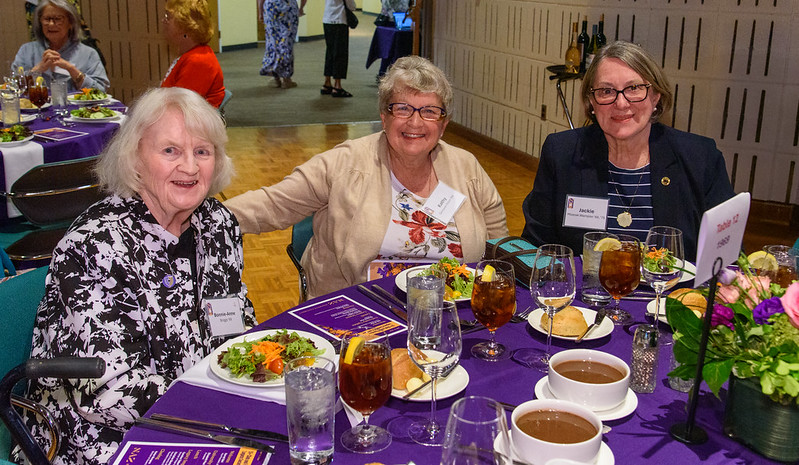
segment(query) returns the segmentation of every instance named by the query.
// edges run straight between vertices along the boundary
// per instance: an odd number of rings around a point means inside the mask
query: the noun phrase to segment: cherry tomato
[[[282,359],[278,357],[274,361],[270,362],[267,368],[274,373],[281,375],[283,371],[284,367],[284,363]]]

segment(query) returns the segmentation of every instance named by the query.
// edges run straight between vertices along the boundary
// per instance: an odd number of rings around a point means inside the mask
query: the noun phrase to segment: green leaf
[[[703,379],[716,397],[719,397],[719,390],[729,377],[732,371],[734,360],[731,359],[727,360],[710,361],[705,363],[703,367],[702,374]]]

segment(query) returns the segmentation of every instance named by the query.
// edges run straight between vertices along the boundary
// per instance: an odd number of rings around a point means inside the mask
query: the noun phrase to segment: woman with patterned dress
[[[294,56],[293,49],[298,27],[299,17],[304,15],[304,7],[307,0],[301,0],[299,8],[295,0],[258,0],[259,18],[263,23],[265,31],[265,51],[260,74],[267,76],[274,76],[276,87],[286,89],[297,86],[291,78],[294,71]]]
[[[502,201],[493,183],[472,153],[440,141],[449,120],[453,95],[451,86],[442,71],[423,57],[409,56],[397,60],[379,85],[379,105],[384,131],[345,142],[299,166],[280,183],[242,194],[225,202],[240,223],[244,233],[258,233],[284,229],[313,214],[314,233],[300,262],[308,274],[309,297],[319,296],[367,280],[369,267],[391,260],[432,261],[447,257],[464,262],[478,261],[484,253],[486,239],[507,236],[506,217]],[[439,199],[448,199],[452,209],[428,208],[430,199],[436,205]]]
[[[214,316],[206,307],[221,299],[238,309],[237,333],[257,323],[241,277],[243,262],[241,233],[233,215],[212,197],[229,183],[233,166],[225,151],[226,131],[218,112],[196,93],[182,88],[150,89],[131,109],[129,117],[99,159],[97,172],[101,185],[111,194],[81,214],[55,249],[33,335],[32,357],[50,358],[63,356],[102,357],[107,368],[100,379],[42,379],[32,382],[29,395],[53,412],[65,437],[54,464],[107,464],[128,428],[149,409],[175,379],[206,356],[229,335],[212,325]],[[46,431],[30,422],[35,435],[45,439]]]

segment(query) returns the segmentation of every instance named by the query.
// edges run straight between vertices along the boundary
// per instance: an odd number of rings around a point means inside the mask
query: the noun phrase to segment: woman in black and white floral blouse
[[[126,431],[163,393],[172,381],[211,352],[231,331],[221,331],[205,308],[213,301],[236,307],[242,320],[237,331],[256,323],[241,275],[243,265],[241,232],[233,215],[211,196],[229,184],[233,166],[224,148],[228,138],[218,112],[196,93],[179,87],[150,90],[134,105],[127,120],[98,161],[98,177],[110,196],[89,208],[74,223],[56,249],[47,280],[46,295],[40,306],[33,338],[33,357],[98,356],[106,360],[106,374],[98,380],[42,380],[31,386],[31,397],[44,403],[58,420],[66,438],[54,464],[106,464]],[[45,432],[36,428],[37,435],[45,437]]]

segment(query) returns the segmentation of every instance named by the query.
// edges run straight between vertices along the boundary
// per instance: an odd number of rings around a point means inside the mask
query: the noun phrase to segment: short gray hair
[[[671,110],[673,102],[673,94],[668,78],[650,53],[639,45],[624,41],[616,41],[608,44],[599,51],[584,75],[581,92],[586,117],[596,123],[596,117],[591,113],[593,109],[590,99],[590,90],[593,86],[599,64],[604,60],[610,58],[617,58],[638,74],[646,81],[652,85],[652,89],[660,94],[660,99],[651,118],[653,122],[657,121],[661,116]]]
[[[43,13],[43,9],[47,6],[52,6],[66,11],[70,29],[69,34],[69,42],[73,43],[83,40],[83,32],[81,28],[79,15],[76,7],[71,3],[65,0],[40,0],[38,5],[34,13],[33,30],[35,39],[45,45],[45,38],[41,23],[41,17]]]
[[[228,186],[233,175],[233,165],[225,150],[228,139],[224,123],[217,110],[196,92],[180,87],[150,89],[133,104],[126,120],[98,159],[96,173],[99,181],[104,190],[122,197],[131,197],[140,191],[141,181],[136,169],[139,145],[146,130],[161,119],[168,110],[174,109],[182,112],[185,127],[190,134],[207,140],[214,144],[215,163],[214,172],[208,195],[213,196]]]
[[[434,93],[439,97],[447,113],[446,119],[451,117],[453,94],[452,87],[444,72],[427,59],[417,56],[407,56],[398,59],[381,79],[378,86],[378,104],[380,113],[388,114],[388,107],[395,92],[401,92],[407,89],[420,93]]]

